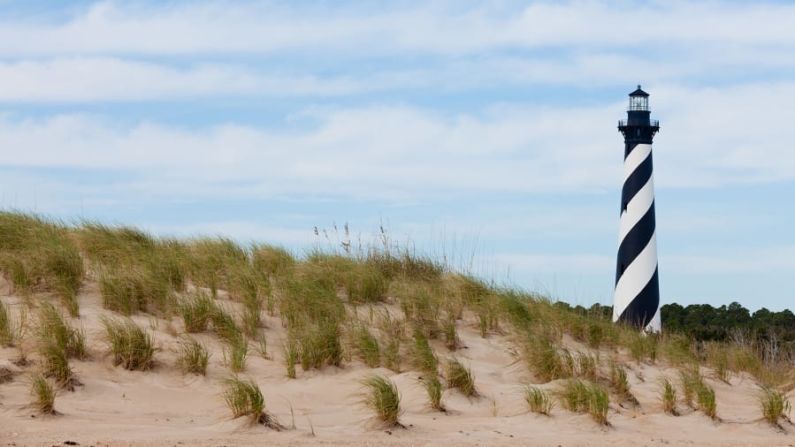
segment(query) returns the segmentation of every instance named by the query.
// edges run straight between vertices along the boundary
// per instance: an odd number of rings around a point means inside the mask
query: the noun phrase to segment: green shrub
[[[113,356],[113,362],[115,366],[120,366],[129,370],[146,370],[152,367],[154,363],[154,355],[156,351],[152,337],[143,329],[130,320],[121,321],[113,319],[103,318],[102,322],[106,332],[106,338]]]
[[[529,409],[534,413],[545,415],[549,416],[554,406],[554,402],[546,391],[537,387],[531,386],[526,386],[524,390],[524,397]]]
[[[378,375],[374,375],[365,379],[361,382],[365,389],[363,397],[363,404],[373,410],[377,419],[389,425],[399,425],[398,418],[402,412],[400,405],[401,397],[396,385],[389,379]]]

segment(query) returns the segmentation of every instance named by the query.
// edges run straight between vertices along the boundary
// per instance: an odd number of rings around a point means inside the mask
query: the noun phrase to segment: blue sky
[[[791,309],[795,300],[795,205],[795,5],[784,2],[599,2],[450,1],[420,2],[71,2],[0,1],[0,206],[43,213],[68,220],[83,218],[138,225],[161,235],[227,234],[241,241],[259,240],[284,245],[299,252],[320,242],[311,229],[348,223],[355,237],[369,243],[383,222],[392,236],[485,277],[537,290],[580,305],[611,301],[617,240],[623,142],[615,123],[625,115],[626,95],[640,82],[651,95],[651,108],[663,126],[654,146],[661,294],[664,302],[724,304],[736,300],[751,308]]]

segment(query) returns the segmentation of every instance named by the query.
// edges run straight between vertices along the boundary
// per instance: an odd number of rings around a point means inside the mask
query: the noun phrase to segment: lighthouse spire
[[[652,157],[652,139],[659,130],[659,122],[650,119],[649,96],[639,85],[637,89],[629,94],[629,104],[626,120],[619,121],[618,128],[625,138],[624,163],[624,181],[622,190],[619,237],[613,311],[613,321],[631,324],[650,332],[659,332],[661,328],[659,308],[659,290]]]

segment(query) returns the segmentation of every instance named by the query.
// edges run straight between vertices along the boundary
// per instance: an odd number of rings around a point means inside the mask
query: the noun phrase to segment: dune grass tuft
[[[132,321],[128,319],[122,321],[103,317],[102,322],[106,332],[106,338],[113,356],[113,362],[115,366],[120,366],[129,370],[148,370],[154,365],[154,356],[156,349],[151,335]]]
[[[199,291],[181,301],[178,306],[178,310],[183,320],[186,332],[191,333],[195,333],[202,332],[206,330],[212,314],[215,308],[215,305],[211,297],[206,293]]]
[[[525,347],[525,356],[529,369],[537,378],[543,382],[548,382],[556,379],[570,377],[572,370],[572,360],[568,352],[560,353],[551,335],[543,333],[528,335],[528,339]]]
[[[0,302],[0,346],[9,346],[13,345],[15,337],[15,327],[10,315],[8,308],[4,303]]]
[[[367,366],[371,368],[378,367],[381,363],[381,350],[377,339],[372,334],[368,328],[364,325],[359,325],[355,330],[355,346],[360,356]]]
[[[261,424],[276,430],[281,430],[284,428],[275,417],[266,411],[264,398],[258,385],[252,380],[245,381],[235,377],[226,380],[223,395],[225,401],[227,405],[232,412],[234,418],[248,416],[251,424]]]
[[[631,386],[630,386],[626,370],[623,366],[614,362],[611,364],[610,379],[610,385],[615,393],[622,398],[634,401],[635,399],[631,392]]]
[[[679,373],[680,383],[685,404],[694,409],[694,401],[698,390],[703,380],[698,369],[697,364],[683,369]]]
[[[657,360],[660,336],[656,334],[650,334],[637,331],[633,329],[626,331],[625,337],[625,342],[633,359],[638,363],[646,361],[653,363]]]
[[[210,355],[205,346],[196,340],[190,337],[180,343],[178,364],[184,373],[190,373],[200,375],[206,375],[207,368]]]
[[[34,399],[33,404],[34,408],[41,414],[56,414],[54,407],[55,395],[55,391],[52,386],[42,374],[37,374],[33,376],[31,383],[31,393]]]
[[[475,384],[475,380],[470,369],[466,367],[458,360],[454,358],[448,361],[446,365],[445,371],[447,383],[450,388],[455,388],[462,392],[466,397],[474,397],[478,395]]]
[[[678,415],[676,408],[677,394],[675,387],[668,378],[663,378],[660,383],[661,383],[660,399],[661,399],[663,410],[666,414],[674,415],[674,416]]]
[[[562,386],[558,393],[562,406],[570,411],[581,413],[588,413],[595,421],[601,425],[608,425],[609,395],[605,389],[599,385],[587,383],[577,379],[568,379]]]
[[[170,284],[166,278],[158,277],[148,270],[131,266],[120,266],[111,270],[107,269],[101,273],[99,281],[104,308],[129,316],[141,312],[168,314],[174,306],[173,297],[170,291]]]
[[[308,325],[299,330],[294,331],[293,335],[298,345],[298,351],[302,370],[316,369],[320,369],[327,365],[332,366],[341,366],[343,359],[343,353],[340,330],[337,322],[330,320],[326,320],[316,324]]]
[[[435,375],[438,373],[438,360],[431,347],[425,335],[418,331],[415,331],[411,352],[413,366],[418,370],[425,373]]]
[[[596,357],[590,354],[579,352],[576,357],[576,372],[578,377],[584,378],[590,380],[596,380],[598,364]]]
[[[300,355],[299,352],[298,347],[295,341],[290,338],[284,345],[283,347],[287,377],[292,379],[296,378],[296,364],[298,363]]]
[[[391,426],[399,425],[399,417],[402,412],[400,405],[401,397],[396,385],[389,379],[378,375],[374,375],[360,381],[364,388],[362,403],[374,412],[377,419]]]
[[[680,379],[685,403],[689,406],[694,407],[694,399],[697,408],[712,419],[718,419],[717,414],[717,404],[714,389],[705,382],[698,365],[692,365],[680,371]]]
[[[67,353],[63,348],[52,342],[47,342],[39,346],[39,353],[42,359],[42,368],[46,376],[54,378],[59,385],[64,386],[68,386],[72,381],[74,374],[69,364]]]
[[[763,417],[766,421],[775,426],[779,426],[779,420],[784,419],[789,420],[789,415],[791,408],[791,404],[783,392],[767,387],[763,387],[758,397]]]
[[[37,334],[41,344],[52,344],[63,350],[67,357],[72,357],[81,359],[86,357],[85,336],[83,332],[74,328],[68,324],[60,312],[52,304],[43,302],[39,310],[38,319]]]
[[[537,387],[528,385],[524,389],[524,398],[531,412],[549,416],[554,406],[554,402],[550,397],[548,393],[542,389]]]
[[[701,411],[712,419],[717,419],[717,403],[714,389],[702,381],[697,389],[696,395],[699,408]]]
[[[429,375],[422,378],[422,383],[428,397],[429,405],[432,409],[440,411],[446,411],[446,410],[442,402],[443,391],[443,387],[437,375]]]
[[[248,353],[248,343],[246,339],[242,337],[230,341],[224,351],[226,359],[231,371],[235,372],[235,373],[244,371],[246,366],[246,361]]]

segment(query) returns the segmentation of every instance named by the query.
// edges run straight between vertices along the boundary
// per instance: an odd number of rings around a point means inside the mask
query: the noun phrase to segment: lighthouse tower
[[[659,287],[657,257],[652,155],[652,139],[659,129],[659,121],[651,120],[648,104],[649,95],[638,85],[637,89],[629,94],[629,106],[626,120],[619,121],[618,128],[625,138],[624,165],[624,180],[621,199],[620,224],[613,311],[613,321],[634,325],[648,332],[659,332],[661,328],[659,308]]]

